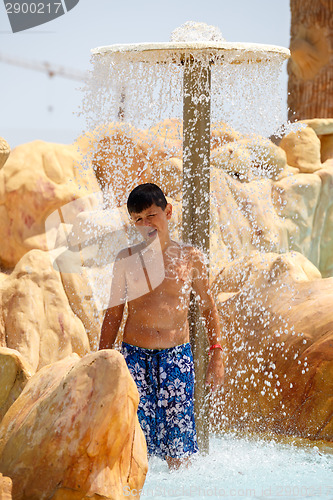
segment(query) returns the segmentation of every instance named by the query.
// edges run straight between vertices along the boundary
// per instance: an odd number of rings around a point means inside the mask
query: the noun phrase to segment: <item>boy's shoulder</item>
[[[185,243],[181,242],[177,242],[183,252],[188,255],[192,259],[193,263],[199,262],[206,265],[208,264],[208,259],[206,255],[198,248],[190,244]]]
[[[141,243],[128,247],[127,247],[119,251],[119,252],[117,255],[116,260],[121,260],[129,257],[130,256],[135,254],[138,253],[144,249],[146,245],[142,242],[139,242]]]

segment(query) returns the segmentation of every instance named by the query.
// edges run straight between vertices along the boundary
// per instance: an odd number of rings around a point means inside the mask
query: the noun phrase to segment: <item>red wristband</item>
[[[213,351],[212,350],[217,348],[223,350],[222,346],[219,344],[215,344],[211,346],[210,345],[209,351]]]

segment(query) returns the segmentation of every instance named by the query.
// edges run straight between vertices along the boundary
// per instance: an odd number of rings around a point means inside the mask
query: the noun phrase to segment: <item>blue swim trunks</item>
[[[149,455],[154,455],[163,458],[168,457],[181,457],[188,456],[198,451],[194,417],[194,367],[191,347],[189,343],[166,349],[147,349],[131,345],[123,342],[121,351],[124,356],[130,372],[135,380],[140,396],[140,401],[138,409],[138,418],[145,435]]]

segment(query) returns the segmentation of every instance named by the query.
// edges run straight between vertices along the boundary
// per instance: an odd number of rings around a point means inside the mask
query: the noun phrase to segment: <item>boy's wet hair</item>
[[[129,214],[134,213],[140,213],[144,210],[148,209],[152,205],[154,204],[161,207],[164,211],[167,204],[167,201],[163,192],[158,186],[152,183],[146,183],[137,186],[133,189],[129,195],[127,202],[127,207]]]

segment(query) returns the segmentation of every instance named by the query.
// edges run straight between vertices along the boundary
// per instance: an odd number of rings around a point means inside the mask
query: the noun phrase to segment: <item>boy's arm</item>
[[[102,325],[100,341],[99,345],[99,349],[108,349],[112,348],[117,336],[118,331],[121,323],[124,308],[124,304],[120,304],[110,308],[106,311]]]
[[[207,334],[210,346],[221,345],[221,339],[220,322],[216,306],[209,288],[208,274],[202,253],[195,249],[194,251],[193,268],[194,273],[193,278],[193,288],[197,296],[202,317],[204,318]],[[223,384],[224,380],[224,373],[223,354],[221,348],[213,348],[209,354],[210,357],[207,369],[206,378],[206,384],[211,386],[214,389]]]
[[[125,264],[128,254],[128,250],[119,252],[113,267],[112,279],[109,302],[109,306],[105,314],[102,326],[99,347],[99,349],[105,349],[112,348],[117,336],[118,331],[121,323],[124,307],[126,300],[126,284],[124,263]]]
[[[209,361],[206,374],[206,385],[212,386],[213,391],[224,383],[224,374],[223,351],[219,348],[213,348],[209,353],[210,358]],[[215,304],[213,308],[209,308],[201,312],[202,315],[205,321],[210,346],[221,345],[221,340],[220,325],[217,310]]]

